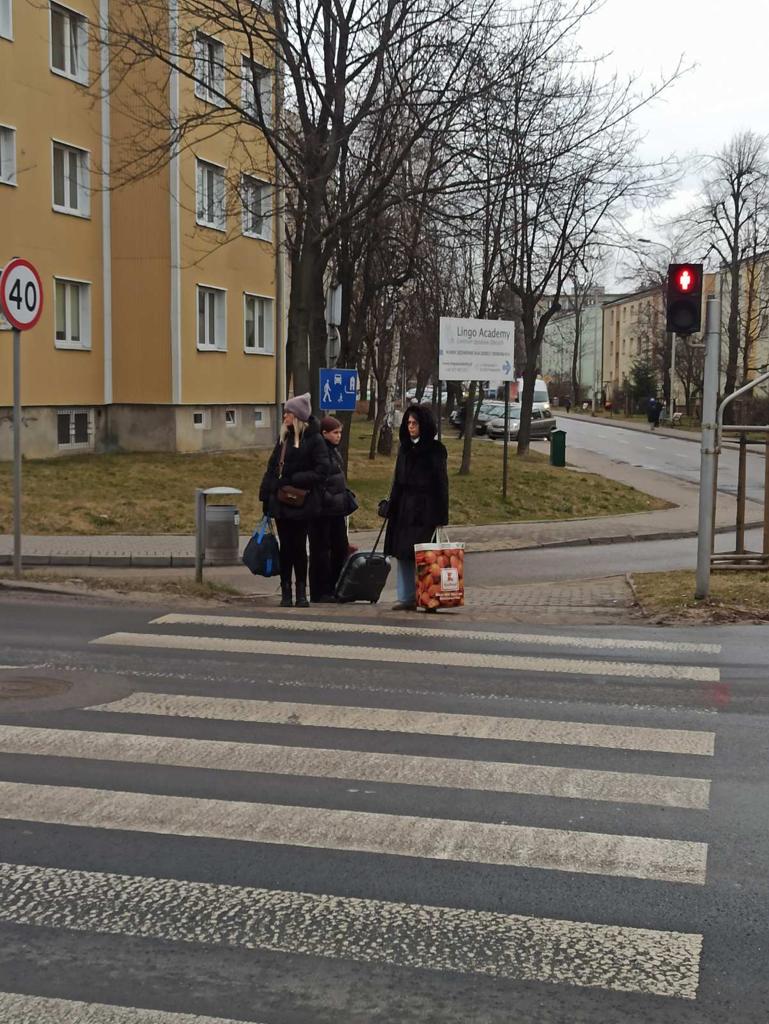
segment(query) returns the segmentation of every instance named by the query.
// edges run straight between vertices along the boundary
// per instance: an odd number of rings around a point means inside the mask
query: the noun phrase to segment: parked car
[[[485,401],[481,403],[475,423],[475,433],[481,435],[486,433],[487,424],[490,420],[504,412],[504,403],[497,401]],[[452,425],[461,435],[463,431],[465,414],[465,406],[462,404],[451,413],[450,420]]]
[[[557,422],[550,410],[534,408],[532,412],[532,417],[530,429],[530,439],[549,439],[552,432],[557,427]],[[517,438],[520,430],[521,405],[516,404],[510,406],[509,427],[509,438]],[[489,421],[486,426],[486,431],[489,437],[494,439],[504,437],[504,414]]]

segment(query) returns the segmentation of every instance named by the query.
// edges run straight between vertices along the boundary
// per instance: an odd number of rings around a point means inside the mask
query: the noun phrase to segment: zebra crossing
[[[222,866],[258,847],[278,861],[288,849],[310,859],[332,855],[424,865],[501,870],[513,892],[520,876],[591,878],[596,885],[670,887],[693,895],[708,885],[707,823],[717,738],[707,717],[686,728],[653,725],[632,706],[612,715],[559,719],[556,705],[544,717],[431,706],[375,700],[376,690],[346,704],[284,699],[261,692],[256,669],[248,694],[220,693],[215,684],[142,680],[131,694],[71,713],[63,723],[0,716],[0,838],[4,825],[78,831],[88,837],[136,836],[138,841],[211,842],[210,877],[202,880],[148,872],[127,856],[119,871],[0,857],[0,924],[212,949],[268,952],[340,962],[529,982],[689,1001],[697,1000],[703,944],[702,931],[613,919],[584,920],[579,905],[564,905],[562,915],[502,911],[381,895],[246,884],[231,880]],[[719,682],[718,644],[563,636],[251,616],[168,615],[151,620],[145,632],[114,632],[92,639],[93,649],[201,651],[230,657],[258,655],[260,668],[277,658],[401,665],[429,652],[435,679],[452,670],[568,677],[576,683],[596,675],[688,685]],[[183,1005],[171,1010],[111,1004],[33,992],[0,992],[0,1021],[82,1021],[151,1024],[223,1023],[236,1018],[195,1016]],[[504,821],[493,814],[447,816],[443,793],[507,800]],[[607,828],[606,813],[616,811],[634,824],[627,834]],[[564,821],[537,822],[532,807],[555,807]],[[482,650],[489,643],[526,652],[499,654]],[[219,781],[215,795],[205,789],[201,776]],[[271,1024],[255,1011],[249,1022]]]

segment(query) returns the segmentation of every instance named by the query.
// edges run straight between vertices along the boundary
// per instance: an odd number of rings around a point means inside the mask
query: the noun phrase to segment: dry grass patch
[[[633,582],[638,598],[647,614],[661,621],[731,621],[752,620],[769,621],[769,572],[747,572],[717,571],[711,574],[710,598],[700,601],[695,600],[695,574],[692,570],[675,572],[634,574]]]
[[[193,529],[195,488],[229,485],[244,492],[234,500],[241,511],[242,530],[248,529],[262,514],[256,493],[269,453],[268,449],[208,454],[126,454],[84,455],[24,462],[23,531],[28,534],[79,535],[120,534],[190,534]],[[501,499],[502,446],[484,441],[474,443],[471,475],[460,478],[461,442],[451,437],[446,440],[449,456],[451,522],[458,525],[533,520],[557,520],[634,513],[669,507],[667,503],[603,477],[549,466],[547,445],[539,441],[525,459],[510,453],[508,500]],[[362,418],[352,424],[349,478],[361,507],[353,518],[353,529],[369,528],[379,525],[375,510],[379,499],[388,495],[394,458],[367,459],[372,426]],[[0,462],[0,532],[10,533],[12,525],[11,464]]]

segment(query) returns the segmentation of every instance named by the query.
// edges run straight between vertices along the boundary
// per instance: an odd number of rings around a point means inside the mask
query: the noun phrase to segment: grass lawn
[[[30,534],[187,534],[193,532],[195,488],[228,485],[244,491],[235,502],[241,510],[241,531],[248,529],[262,515],[257,493],[269,450],[207,454],[120,454],[76,456],[23,463],[23,531]],[[666,503],[601,476],[550,467],[547,443],[535,442],[533,451],[525,458],[518,458],[511,447],[508,500],[501,500],[502,446],[484,441],[474,442],[471,475],[460,477],[461,442],[452,437],[445,439],[449,454],[451,524],[486,524],[510,521],[564,519],[640,512],[668,507]],[[371,428],[364,418],[352,423],[349,480],[361,507],[353,516],[352,529],[369,528],[379,524],[375,509],[378,500],[388,494],[394,459],[367,459]],[[12,464],[0,462],[0,533],[12,531]]]
[[[666,619],[702,619],[731,621],[746,618],[769,620],[769,573],[753,571],[724,571],[712,573],[709,599],[701,601],[695,600],[695,574],[692,570],[661,573],[634,574],[633,581],[639,599],[649,615]]]

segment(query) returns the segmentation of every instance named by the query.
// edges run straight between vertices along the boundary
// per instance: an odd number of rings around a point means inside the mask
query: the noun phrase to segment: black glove
[[[390,502],[389,498],[380,500],[377,507],[377,513],[379,517],[386,519],[389,517],[390,509]]]

